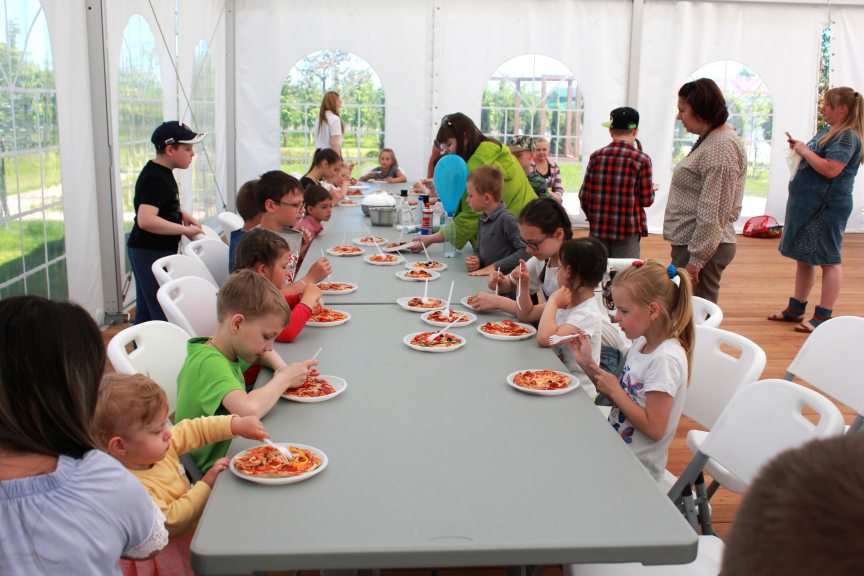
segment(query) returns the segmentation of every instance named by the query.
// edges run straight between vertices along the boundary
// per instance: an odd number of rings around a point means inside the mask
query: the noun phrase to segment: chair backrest
[[[193,276],[188,276],[172,280],[160,287],[157,293],[157,299],[169,322],[182,328],[191,336],[212,336],[215,332],[217,324],[216,304],[218,288],[209,281]]]
[[[606,310],[610,319],[613,320],[615,315],[615,308],[607,309],[602,295],[603,289],[611,279],[611,273],[618,272],[632,266],[636,262],[641,262],[643,260],[627,258],[609,258],[607,261],[607,268],[603,278],[599,286],[595,290],[595,297],[602,310]]]
[[[854,410],[860,415],[864,415],[864,381],[854,367],[857,356],[861,352],[864,341],[864,318],[852,316],[839,316],[826,321],[819,325],[807,339],[790,365],[784,378],[790,380],[794,377],[801,379]]]
[[[683,413],[710,430],[719,416],[737,390],[743,386],[759,379],[766,364],[766,354],[758,345],[741,335],[724,330],[703,325],[696,325],[693,358],[690,384],[687,391]]]
[[[841,435],[845,426],[843,415],[833,402],[815,391],[781,379],[766,379],[744,386],[731,400],[703,442],[700,452],[706,456],[715,460],[744,482],[750,485],[761,467],[780,452],[799,446],[813,439]],[[815,424],[801,413],[806,408],[816,413],[819,421]]]
[[[157,259],[152,266],[152,271],[159,285],[161,286],[174,279],[190,276],[198,277],[208,281],[215,286],[216,284],[213,276],[204,264],[201,259],[183,254],[173,254]]]
[[[210,272],[217,286],[221,286],[227,278],[229,274],[228,264],[229,252],[229,248],[223,241],[206,238],[207,239],[195,240],[186,245],[183,249],[184,254],[193,257],[199,258],[204,264]]]
[[[181,328],[171,323],[160,321],[148,321],[125,329],[114,336],[107,345],[107,355],[115,370],[120,373],[129,374],[141,373],[147,375],[165,390],[169,404],[169,414],[174,412],[177,398],[177,377],[185,361],[189,335]]]
[[[217,214],[217,218],[220,223],[225,234],[230,237],[231,232],[241,229],[244,224],[243,218],[239,215],[233,212],[224,211]]]
[[[719,327],[723,319],[723,313],[721,308],[715,303],[703,298],[696,296],[692,296],[692,312],[694,325],[704,325],[714,327]]]

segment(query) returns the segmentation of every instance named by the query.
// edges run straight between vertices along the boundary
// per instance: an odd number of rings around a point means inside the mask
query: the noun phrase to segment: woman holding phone
[[[784,229],[779,248],[781,254],[796,261],[795,290],[785,310],[769,316],[769,320],[796,322],[795,331],[809,333],[826,320],[830,319],[842,285],[841,248],[845,227],[853,206],[853,185],[859,166],[864,160],[862,153],[862,140],[864,136],[864,107],[861,94],[848,87],[831,88],[825,96],[822,112],[827,126],[806,143],[787,134],[789,147],[800,155],[802,160],[789,185]],[[822,279],[820,300],[811,319],[804,321],[807,300],[816,278],[817,266],[822,268]]]

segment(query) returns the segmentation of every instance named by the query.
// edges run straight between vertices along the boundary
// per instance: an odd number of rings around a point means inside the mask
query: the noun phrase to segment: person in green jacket
[[[463,113],[455,113],[444,117],[436,138],[444,153],[454,153],[466,160],[469,172],[481,166],[494,165],[502,172],[504,179],[502,200],[508,210],[518,217],[523,207],[536,197],[524,171],[508,148],[497,141],[483,135],[471,119]],[[476,243],[477,225],[481,212],[474,212],[466,201],[467,192],[463,192],[460,203],[452,220],[437,233],[416,238],[417,242],[411,248],[415,251],[422,251],[421,243],[427,246],[431,244],[443,242],[446,234],[450,234],[449,227],[455,227],[455,248],[460,249],[468,242]]]

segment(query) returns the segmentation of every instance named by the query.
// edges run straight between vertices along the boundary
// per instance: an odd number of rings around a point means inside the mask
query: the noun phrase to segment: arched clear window
[[[304,174],[308,170],[314,150],[314,142],[321,102],[324,94],[332,90],[338,92],[341,98],[341,118],[344,125],[342,152],[343,158],[358,165],[354,172],[355,176],[377,165],[378,152],[384,145],[385,126],[384,121],[385,103],[384,92],[379,76],[367,62],[355,54],[342,50],[323,50],[307,55],[293,66],[283,84],[281,92],[280,121],[281,132],[280,141],[282,169],[287,172]]]
[[[216,76],[208,42],[200,39],[196,46],[189,106],[190,112],[188,123],[194,131],[207,133],[208,137],[196,146],[196,157],[190,167],[192,186],[192,213],[198,220],[203,222],[215,216],[222,208],[223,203],[216,183],[215,166],[216,150],[215,121]]]
[[[119,188],[122,199],[123,218],[125,232],[131,231],[134,215],[134,189],[137,178],[144,165],[155,156],[155,149],[150,140],[153,130],[164,121],[162,86],[159,61],[155,38],[149,25],[142,16],[135,14],[129,20],[123,34],[119,65],[118,88],[118,112],[117,122],[119,134]]]
[[[703,78],[713,79],[719,86],[726,100],[729,113],[728,123],[733,126],[741,137],[747,153],[748,163],[742,215],[763,214],[767,197],[773,123],[773,101],[766,85],[755,72],[743,64],[729,60],[707,64],[693,73],[687,81]],[[682,124],[676,121],[673,142],[673,166],[689,152],[698,137],[686,132]]]
[[[577,81],[566,66],[557,60],[544,55],[532,54],[513,58],[498,67],[487,82],[484,89],[481,110],[481,132],[505,143],[515,135],[529,135],[535,138],[544,137],[550,142],[550,160],[559,165],[565,190],[578,190],[582,180],[581,156],[584,103]]]
[[[35,294],[62,300],[68,297],[62,184],[61,179],[55,79],[51,45],[47,26],[40,2],[36,0],[3,0],[0,16],[0,177],[0,298],[21,294]]]

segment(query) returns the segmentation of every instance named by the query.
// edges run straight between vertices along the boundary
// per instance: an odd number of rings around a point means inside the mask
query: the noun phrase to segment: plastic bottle
[[[418,230],[421,228],[422,220],[422,212],[425,206],[429,201],[429,195],[421,195],[418,197],[418,201],[414,215],[414,223]]]
[[[432,207],[428,203],[423,206],[421,223],[420,230],[420,235],[427,235],[431,234],[433,213]]]
[[[443,226],[446,221],[446,212],[443,207],[443,205],[440,201],[436,201],[433,206],[432,233],[437,233]]]
[[[456,257],[455,241],[456,231],[452,221],[452,216],[445,213],[444,214],[444,220],[441,225],[444,237],[443,254],[444,258],[451,258]]]
[[[416,230],[410,205],[409,205],[407,200],[408,194],[408,190],[401,190],[396,206],[397,210],[395,225],[396,228],[405,232],[412,232]]]

